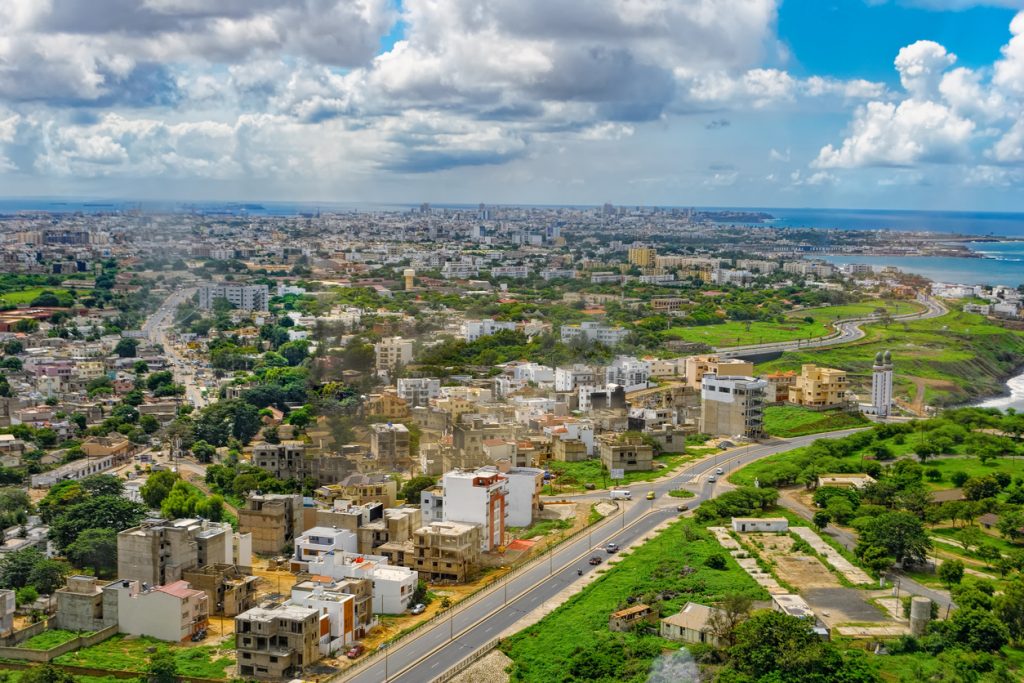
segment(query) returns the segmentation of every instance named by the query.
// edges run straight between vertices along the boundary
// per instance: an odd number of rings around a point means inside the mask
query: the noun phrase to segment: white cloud
[[[819,168],[849,168],[863,166],[909,165],[925,161],[947,161],[962,156],[975,126],[972,121],[959,117],[946,106],[934,102],[909,99],[897,104],[872,102],[858,109],[853,121],[851,133],[838,148],[828,145],[823,148],[812,165]]]
[[[1002,49],[1002,58],[995,63],[993,81],[995,85],[1012,92],[1019,94],[1024,94],[1024,11],[1015,16],[1010,25],[1010,30],[1013,37]]]
[[[996,162],[1005,163],[1024,163],[1024,117],[1017,120],[1014,124],[993,146],[989,152],[989,156]]]
[[[950,53],[940,44],[927,40],[920,40],[901,49],[894,62],[903,86],[914,98],[928,98],[936,92],[944,70],[956,62],[956,56]]]

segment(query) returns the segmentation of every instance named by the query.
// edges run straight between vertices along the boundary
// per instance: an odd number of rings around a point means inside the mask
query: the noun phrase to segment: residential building
[[[317,662],[322,657],[319,647],[322,632],[321,621],[325,622],[322,629],[329,632],[329,618],[326,614],[321,617],[321,610],[313,607],[287,604],[274,607],[255,607],[235,617],[235,645],[237,652],[238,674],[243,677],[271,680],[289,679],[299,674],[303,668]]]
[[[294,553],[291,563],[291,568],[293,572],[307,571],[308,564],[323,555],[332,552],[358,552],[358,536],[353,530],[317,526],[306,531],[295,539],[295,546]]]
[[[507,479],[507,504],[508,508],[507,525],[514,527],[526,527],[530,525],[544,506],[540,500],[540,495],[544,482],[544,470],[531,467],[513,467],[505,470],[501,470],[501,474]]]
[[[617,356],[613,362],[605,368],[605,384],[614,384],[622,386],[627,393],[647,388],[651,372],[649,362],[628,356]]]
[[[148,587],[138,581],[119,579],[104,589],[117,593],[117,624],[120,632],[136,636],[146,636],[174,643],[185,641],[208,626],[209,602],[206,592],[194,589],[183,579],[162,586]]]
[[[340,499],[348,501],[354,505],[361,505],[371,502],[380,502],[386,509],[396,505],[398,488],[397,483],[391,476],[383,473],[370,474],[352,473],[334,485],[330,484],[319,487],[314,493],[318,502],[333,505],[334,501]]]
[[[384,338],[374,345],[375,353],[375,367],[378,372],[386,372],[394,370],[396,367],[410,364],[413,359],[413,340],[395,336]]]
[[[482,529],[480,540],[482,550],[487,552],[505,544],[509,512],[509,480],[494,468],[487,467],[472,471],[454,471],[446,473],[443,478],[443,520],[447,522],[459,522],[479,525]],[[423,515],[429,519],[430,511],[424,510]]]
[[[296,440],[282,440],[279,444],[262,443],[253,447],[251,461],[253,465],[270,473],[279,479],[303,479],[303,459],[306,447],[304,442]]]
[[[119,532],[117,536],[118,552],[118,576],[122,579],[130,579],[151,586],[168,584],[182,579],[183,571],[215,563],[234,564],[251,568],[251,538],[247,533],[235,534],[230,524],[194,519],[181,519],[170,521],[159,519],[150,519],[135,527]]]
[[[376,459],[379,469],[386,471],[405,471],[410,469],[412,465],[410,450],[410,437],[408,428],[404,425],[399,423],[375,423],[370,425],[370,449],[372,457]]]
[[[257,585],[260,580],[259,577],[243,573],[236,565],[226,564],[212,564],[183,571],[183,579],[196,589],[204,591],[207,595],[210,612],[213,615],[232,617],[257,605]]]
[[[16,595],[14,589],[4,589],[0,591],[0,636],[7,636],[13,631],[14,621],[14,617],[16,606]]]
[[[784,533],[788,531],[788,521],[785,517],[757,518],[751,518],[743,517],[741,518],[732,518],[731,522],[732,530],[737,533]]]
[[[824,368],[811,364],[803,364],[800,375],[796,377],[793,386],[789,387],[788,394],[789,402],[797,405],[814,408],[829,408],[845,405],[848,401],[847,397],[849,384],[846,371],[832,368]]]
[[[621,470],[625,472],[638,471],[649,471],[653,469],[653,447],[645,442],[641,436],[633,434],[603,434],[598,437],[598,450],[602,464],[610,473],[614,470]]]
[[[606,326],[594,321],[588,321],[575,325],[563,325],[560,330],[561,340],[567,342],[581,338],[586,341],[599,343],[609,346],[614,346],[620,343],[629,334],[627,329],[620,327]]]
[[[464,583],[475,575],[480,566],[481,526],[452,522],[433,522],[417,530],[413,537],[414,551],[412,559],[412,566],[423,578],[433,582],[447,581],[457,583]]]
[[[199,307],[204,310],[211,310],[214,306],[214,302],[218,299],[225,299],[236,308],[243,311],[267,311],[269,307],[269,289],[267,285],[247,285],[224,283],[208,283],[200,286],[198,290],[199,298]]]
[[[398,378],[397,383],[397,394],[411,407],[420,407],[429,405],[429,400],[440,396],[441,384],[440,379],[432,378]]]
[[[409,417],[411,412],[410,405],[406,400],[399,396],[397,390],[387,388],[382,391],[367,394],[362,406],[363,414],[376,416],[392,420],[401,420]]]
[[[104,590],[113,582],[100,580],[92,576],[74,575],[68,577],[66,585],[55,592],[56,610],[53,620],[54,627],[70,631],[82,631],[95,632],[118,624],[117,600],[118,592]]]
[[[377,613],[392,614],[400,614],[409,607],[418,582],[418,573],[407,567],[390,565],[388,557],[359,553],[353,553],[341,551],[331,551],[308,563],[308,571],[311,575],[329,577],[333,579],[356,579],[369,581],[372,586],[372,610]]]
[[[759,438],[764,435],[763,420],[763,412],[767,382],[751,377],[721,376],[706,374],[702,378],[700,432],[707,434]]]
[[[499,321],[491,319],[484,319],[482,320],[467,320],[462,326],[461,332],[464,340],[468,342],[474,341],[484,336],[491,335],[502,330],[515,331],[518,325],[512,321]]]
[[[713,374],[723,376],[753,376],[754,368],[752,362],[735,359],[727,359],[723,360],[716,354],[709,355],[698,355],[686,357],[684,361],[685,368],[684,373],[687,385],[694,389],[700,389],[702,385],[702,379],[705,374]]]
[[[656,623],[657,619],[657,614],[648,604],[640,603],[630,607],[614,612],[609,617],[609,630],[617,632],[626,632],[631,631],[641,624],[648,623]]]
[[[628,259],[629,263],[640,268],[650,268],[654,266],[657,255],[656,249],[649,247],[631,247],[628,251]]]
[[[366,598],[370,590],[369,583],[364,581],[331,581],[322,575],[300,582],[292,587],[289,605],[315,609],[321,614],[318,650],[323,657],[335,653],[365,636],[367,632],[376,622]],[[364,608],[365,614],[360,614],[360,608]],[[360,621],[361,615],[366,621]]]
[[[62,481],[79,480],[92,475],[104,473],[115,466],[114,456],[109,455],[91,458],[85,458],[67,463],[49,471],[31,475],[30,484],[32,488],[48,488]]]
[[[595,386],[598,382],[598,373],[592,368],[588,366],[578,364],[567,368],[556,368],[554,375],[554,387],[557,392],[575,392],[582,386]]]
[[[688,601],[679,613],[661,619],[660,635],[668,640],[690,643],[703,643],[718,648],[719,642],[712,626],[715,615],[723,612],[719,609]]]
[[[302,496],[295,494],[252,494],[246,499],[245,507],[239,510],[239,528],[244,533],[250,533],[252,537],[252,551],[262,554],[278,554],[294,541],[302,532],[303,507]]]

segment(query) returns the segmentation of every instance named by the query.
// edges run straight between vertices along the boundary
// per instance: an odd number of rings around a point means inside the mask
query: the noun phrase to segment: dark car
[[[605,545],[606,552],[610,554],[614,553],[618,551],[619,547],[616,543],[610,542]]]
[[[365,651],[365,646],[361,644],[355,644],[346,652],[346,656],[350,659],[355,659],[362,655]]]
[[[602,558],[599,556],[592,556],[588,561],[590,565],[598,565],[602,562]]]

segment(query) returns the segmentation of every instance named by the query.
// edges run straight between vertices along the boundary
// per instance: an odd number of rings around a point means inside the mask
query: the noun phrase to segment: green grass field
[[[539,622],[503,642],[500,647],[515,663],[511,676],[512,681],[536,683],[565,680],[613,680],[633,683],[647,680],[650,663],[665,650],[679,646],[652,635],[639,635],[635,632],[613,633],[608,630],[608,614],[628,605],[626,599],[632,597],[650,604],[659,604],[662,616],[676,613],[688,601],[710,604],[730,594],[741,594],[764,600],[767,595],[735,562],[707,532],[688,521],[679,521],[623,558],[621,562]],[[703,564],[711,554],[724,556],[728,562],[726,570],[713,570]],[[658,603],[654,599],[667,591],[675,595]]]
[[[623,480],[610,480],[599,459],[593,459],[576,462],[566,462],[550,461],[547,465],[548,469],[557,476],[551,483],[544,487],[543,495],[555,495],[586,490],[584,485],[592,484],[598,489],[618,485],[626,485],[638,482],[651,481],[662,476],[683,464],[697,459],[707,453],[714,452],[714,448],[688,447],[686,454],[665,454],[655,457],[654,462],[666,467],[650,471],[626,472]]]
[[[17,291],[7,292],[0,295],[0,305],[15,306],[25,304],[29,304],[45,291],[49,291],[62,298],[70,297],[70,290],[52,287],[37,287]]]
[[[1004,471],[1014,477],[1024,476],[1024,457],[1018,457],[997,458],[985,463],[974,457],[937,458],[928,460],[923,466],[927,469],[935,469],[942,473],[943,479],[937,482],[926,481],[932,489],[952,489],[954,485],[950,480],[953,473],[960,471],[971,477],[979,477]]]
[[[129,637],[122,635],[117,635],[94,646],[62,655],[53,661],[59,664],[87,667],[102,670],[140,672],[145,671],[152,653],[147,650],[154,648],[158,651],[169,650],[174,654],[180,675],[217,679],[226,679],[225,669],[234,663],[231,659],[221,657],[214,659],[216,649],[211,646],[205,646],[188,648],[171,646],[161,641],[146,637]]]
[[[764,322],[728,321],[722,324],[691,327],[674,327],[664,332],[667,337],[695,343],[703,343],[717,347],[739,346],[813,338],[829,334],[832,330],[830,325],[837,320],[867,316],[882,307],[894,315],[912,312],[921,308],[920,304],[904,301],[870,300],[857,303],[790,312],[783,322]],[[804,318],[811,318],[810,323]]]
[[[764,412],[764,423],[765,431],[772,436],[793,437],[855,427],[868,424],[868,420],[860,413],[836,410],[824,411],[814,411],[796,406],[768,406]]]
[[[43,632],[26,640],[18,646],[19,648],[37,650],[48,650],[57,646],[73,640],[79,636],[86,636],[91,635],[91,632],[78,632],[60,629],[52,629]]]
[[[510,527],[509,532],[517,538],[524,539],[530,539],[546,535],[552,532],[571,528],[574,523],[570,520],[541,520],[527,527],[521,528]]]

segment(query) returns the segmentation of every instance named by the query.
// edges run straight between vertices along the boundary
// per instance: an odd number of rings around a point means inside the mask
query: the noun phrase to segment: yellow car
[[[649,491],[646,496],[647,501],[648,500],[654,500],[656,496],[655,495],[654,491]]]

